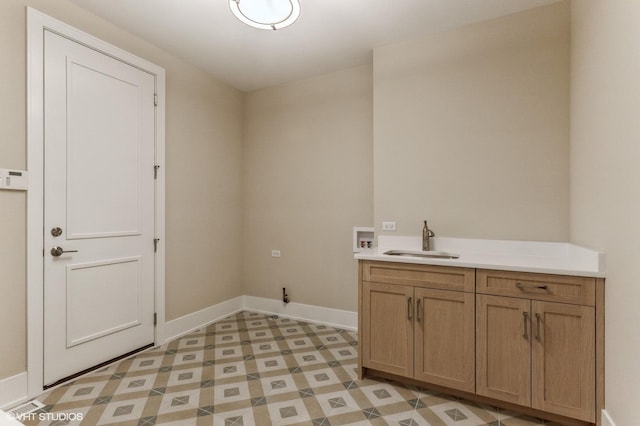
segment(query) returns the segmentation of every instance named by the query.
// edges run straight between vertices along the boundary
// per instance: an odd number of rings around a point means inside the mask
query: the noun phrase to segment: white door
[[[53,33],[45,30],[44,186],[44,383],[49,384],[154,342],[154,217],[155,109],[154,105],[155,77],[134,67]]]

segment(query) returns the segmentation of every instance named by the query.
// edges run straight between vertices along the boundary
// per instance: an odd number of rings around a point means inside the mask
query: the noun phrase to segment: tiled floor
[[[488,425],[540,425],[542,421],[428,391],[391,382],[368,379],[360,381],[356,379],[357,348],[356,333],[348,331],[249,312],[242,312],[173,342],[102,369],[44,394],[39,400],[46,405],[41,414],[49,413],[46,421],[33,420],[25,423],[55,426],[69,424],[104,425],[218,425],[222,426],[257,425],[387,425],[450,425],[465,426]],[[82,422],[64,420],[82,415]]]

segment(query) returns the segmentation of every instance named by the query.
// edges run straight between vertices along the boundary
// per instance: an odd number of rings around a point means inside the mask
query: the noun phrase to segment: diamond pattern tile
[[[445,412],[451,419],[455,421],[466,420],[467,418],[460,410],[456,409],[446,410]]]
[[[355,332],[252,312],[242,311],[177,340],[106,367],[46,392],[38,399],[45,404],[44,412],[84,413],[83,424],[94,425],[223,425],[227,426],[280,425],[400,425],[404,426],[443,425],[466,426],[539,425],[545,422],[513,412],[481,407],[473,403],[428,391],[388,381],[357,380],[357,336]],[[27,426],[52,426],[51,422],[26,421]]]
[[[115,417],[130,414],[133,410],[134,406],[132,405],[128,405],[124,406],[117,407],[113,415]]]

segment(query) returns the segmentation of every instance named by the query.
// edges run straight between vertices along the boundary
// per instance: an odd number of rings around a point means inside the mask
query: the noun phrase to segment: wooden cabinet
[[[527,318],[529,310],[529,301],[520,299],[481,295],[476,296],[477,303],[476,344],[476,390],[477,394],[521,405],[530,406],[531,374],[531,354],[529,337],[530,333],[530,325]]]
[[[390,262],[362,261],[359,266],[359,377],[363,377],[367,370],[408,378],[426,385],[436,385],[441,390],[464,391],[464,396],[513,409],[518,408],[525,413],[549,418],[561,423],[587,422],[601,425],[599,414],[604,405],[604,280],[594,278]]]
[[[420,265],[391,265],[383,263],[367,262],[362,265],[363,269],[360,301],[361,327],[360,349],[362,367],[393,374],[472,393],[475,388],[474,367],[474,269],[440,267]]]
[[[595,422],[595,400],[596,394],[595,383],[595,308],[588,306],[569,305],[558,303],[532,301],[532,404],[533,408],[591,422]]]
[[[413,333],[414,327],[410,312],[412,308],[413,287],[407,286],[365,282],[363,286],[363,296],[364,302],[362,306],[363,322],[361,342],[366,342],[362,347],[364,366],[389,373],[407,377],[411,377],[413,373]]]
[[[458,291],[415,288],[414,295],[416,302],[416,308],[414,342],[414,372],[413,377],[418,380],[469,392],[474,392],[475,388],[474,365],[474,294]]]
[[[558,277],[535,274],[483,271],[478,271],[478,290],[492,293],[517,292],[514,297],[477,294],[476,299],[477,314],[476,333],[476,376],[477,394],[560,415],[595,423],[596,380],[595,343],[596,329],[594,306],[554,302],[554,292],[560,292],[559,300],[586,303],[595,303],[595,278],[585,279],[578,277]],[[499,290],[493,290],[487,284],[493,277],[500,282]],[[558,287],[559,280],[564,282]]]

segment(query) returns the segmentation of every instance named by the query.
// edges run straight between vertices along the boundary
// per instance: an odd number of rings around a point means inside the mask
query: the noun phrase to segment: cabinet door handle
[[[412,297],[408,297],[407,302],[407,307],[408,319],[411,320],[412,318],[412,307],[413,309]]]
[[[528,339],[528,323],[529,313],[527,312],[523,312],[523,336],[527,341]]]
[[[525,284],[518,282],[516,282],[516,287],[521,290],[535,289],[544,290],[548,290],[548,285]]]
[[[536,337],[535,335],[536,340],[540,341],[540,339],[541,333],[540,335],[541,329],[541,315],[538,313],[535,314],[536,318]]]
[[[420,322],[421,322],[422,318],[422,307],[421,298],[417,299],[417,321]]]

